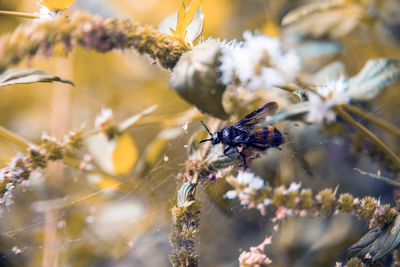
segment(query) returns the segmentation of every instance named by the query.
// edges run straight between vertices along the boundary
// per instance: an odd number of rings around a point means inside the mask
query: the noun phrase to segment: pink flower
[[[265,246],[271,244],[272,240],[272,236],[268,236],[262,243],[256,247],[251,247],[249,252],[247,251],[242,252],[240,256],[239,257],[240,266],[253,267],[265,267],[269,266],[273,262],[264,254],[264,250]]]

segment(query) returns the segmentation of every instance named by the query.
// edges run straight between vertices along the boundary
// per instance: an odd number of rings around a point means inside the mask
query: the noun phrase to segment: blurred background
[[[178,96],[168,85],[168,73],[133,51],[116,51],[104,54],[78,48],[68,55],[52,57],[37,56],[22,63],[18,66],[44,70],[73,81],[76,86],[57,84],[14,85],[0,88],[0,124],[10,130],[33,142],[38,142],[43,132],[59,137],[75,129],[92,129],[94,120],[103,108],[112,108],[116,121],[121,121],[155,104],[159,107],[145,120],[130,129],[139,158],[131,172],[118,178],[95,175],[59,163],[51,164],[44,175],[38,174],[30,179],[30,187],[17,190],[14,204],[3,210],[0,222],[0,266],[170,266],[168,258],[171,248],[168,240],[171,227],[171,209],[175,204],[179,182],[177,174],[183,170],[187,155],[185,146],[192,135],[202,130],[198,119],[209,119]],[[368,59],[380,57],[399,57],[400,9],[398,1],[387,1],[389,7],[371,6],[373,15],[381,19],[372,27],[362,23],[349,32],[333,36],[328,33],[315,34],[310,27],[320,27],[317,20],[307,25],[283,28],[279,26],[283,16],[293,9],[313,1],[276,0],[216,1],[204,0],[201,7],[205,17],[203,38],[240,39],[244,31],[249,30],[280,37],[288,48],[296,49],[302,58],[304,77],[310,77],[329,63],[341,60],[349,76],[356,74]],[[354,172],[355,167],[368,171],[381,170],[383,175],[394,177],[399,175],[359,140],[355,132],[335,124],[322,134],[317,127],[298,122],[281,123],[275,126],[283,131],[288,141],[282,151],[271,151],[253,163],[252,170],[273,185],[301,181],[304,187],[318,190],[339,185],[339,192],[350,192],[356,196],[374,195],[384,202],[393,203],[393,187]],[[222,182],[204,185],[196,193],[201,203],[200,240],[198,244],[201,257],[200,266],[238,266],[237,258],[241,251],[260,243],[274,231],[268,216],[262,217],[257,210],[245,210],[235,201],[228,202],[221,197],[230,187]],[[367,225],[350,216],[311,218],[291,218],[283,224],[266,252],[276,266],[333,266],[336,260],[345,260],[345,250],[359,239],[367,230]],[[150,24],[156,27],[166,17],[177,10],[178,0],[77,0],[68,11],[72,13],[77,10],[107,17],[130,18],[142,25]],[[400,89],[398,85],[390,88],[363,108],[400,126]],[[290,105],[290,101],[275,92],[254,92],[245,97],[242,116],[267,100],[277,100],[281,106]],[[39,7],[34,0],[1,0],[0,9],[38,13]],[[7,141],[0,139],[0,163],[3,168],[20,149]],[[33,23],[28,19],[0,16],[0,30],[2,34],[11,32],[22,23]],[[398,138],[382,131],[365,121],[360,120],[398,153],[400,144]],[[85,146],[75,157],[82,158],[88,151]],[[351,12],[347,9],[343,14],[351,16]],[[182,129],[188,122],[188,130]]]

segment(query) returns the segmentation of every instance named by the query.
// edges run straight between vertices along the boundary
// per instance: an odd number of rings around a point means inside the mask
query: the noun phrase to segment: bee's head
[[[211,133],[208,128],[204,123],[202,120],[201,123],[208,132],[210,134],[211,138],[207,139],[204,139],[199,142],[200,143],[208,141],[211,141],[213,145],[220,143],[220,132]]]
[[[220,133],[218,132],[214,132],[216,133],[211,134],[211,141],[213,145],[215,145],[219,143],[220,143]]]

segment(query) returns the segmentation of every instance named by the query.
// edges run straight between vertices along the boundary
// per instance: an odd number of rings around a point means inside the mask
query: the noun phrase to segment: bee
[[[248,149],[253,149],[257,151],[264,151],[269,148],[276,147],[280,149],[279,147],[284,141],[281,132],[272,126],[269,125],[265,126],[260,125],[260,123],[264,122],[267,116],[275,113],[278,108],[278,104],[275,102],[269,102],[247,115],[245,117],[235,124],[224,128],[222,130],[211,133],[202,120],[201,123],[210,135],[211,138],[202,140],[198,143],[209,141],[214,145],[221,143],[225,146],[223,152],[226,156],[231,149],[235,149],[241,156],[243,160],[243,164],[244,168],[247,168],[246,155],[244,152]]]

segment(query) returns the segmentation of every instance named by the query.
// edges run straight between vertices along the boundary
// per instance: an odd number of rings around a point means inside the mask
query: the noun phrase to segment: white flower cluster
[[[248,172],[240,171],[237,176],[233,179],[238,185],[241,189],[242,190],[231,190],[225,193],[224,197],[228,199],[233,199],[237,197],[238,197],[241,202],[242,205],[248,205],[250,201],[250,195],[255,191],[259,190],[264,187],[264,180],[254,174],[250,172]]]
[[[346,79],[343,76],[337,80],[333,80],[329,81],[325,84],[317,87],[317,91],[323,98],[316,94],[312,93],[309,94],[309,101],[310,105],[309,112],[307,117],[307,121],[314,123],[319,123],[326,122],[328,123],[336,121],[336,115],[332,109],[334,106],[347,103],[350,101],[350,97],[346,93],[349,85]]]
[[[265,185],[264,180],[252,173],[240,171],[237,176],[228,180],[228,182],[236,189],[234,190],[227,191],[224,197],[228,199],[233,199],[238,198],[242,206],[249,208],[255,208],[259,210],[262,216],[266,216],[266,208],[272,204],[272,199],[268,197],[261,199],[259,197],[259,193],[258,191],[263,189]],[[274,219],[272,217],[272,221],[276,223],[295,213],[305,217],[305,210],[295,209],[290,209],[282,205],[277,208]],[[299,183],[292,182],[289,187],[281,186],[277,187],[275,191],[283,195],[287,195],[299,191],[302,185]],[[279,228],[279,225],[275,226]]]
[[[245,41],[241,44],[235,43],[222,46],[222,53],[220,69],[222,73],[221,82],[226,85],[240,81],[241,85],[249,90],[264,89],[268,89],[274,86],[278,86],[292,81],[296,76],[301,64],[300,59],[292,50],[283,50],[278,39],[268,37],[264,35],[256,35],[246,31],[243,35]]]

